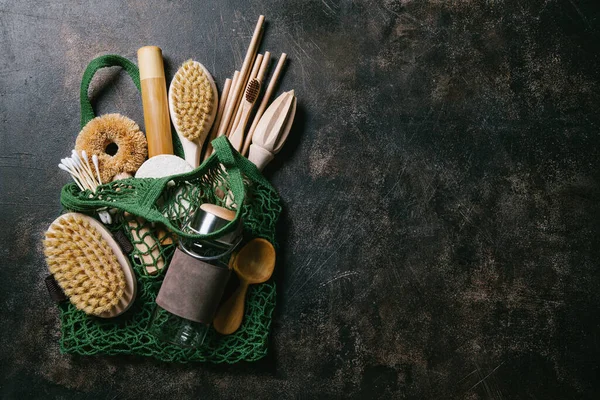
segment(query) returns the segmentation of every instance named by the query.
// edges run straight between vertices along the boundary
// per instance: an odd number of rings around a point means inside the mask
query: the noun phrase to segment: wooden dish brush
[[[123,172],[134,173],[140,167],[147,157],[147,143],[145,135],[140,130],[139,126],[132,120],[119,114],[113,114],[101,115],[91,120],[83,127],[76,140],[75,151],[80,152],[84,151],[90,156],[97,155],[99,163],[100,177],[102,182],[111,182],[114,176]]]

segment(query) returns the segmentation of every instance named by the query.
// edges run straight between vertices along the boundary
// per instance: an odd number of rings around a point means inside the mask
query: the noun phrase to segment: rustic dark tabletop
[[[594,0],[467,1],[460,0],[127,1],[78,2],[63,0],[33,2],[0,0],[0,149],[1,263],[0,398],[140,398],[263,398],[552,399],[597,398],[600,387],[600,243],[600,5]],[[72,148],[79,129],[79,83],[86,64],[97,55],[114,52],[134,60],[137,48],[151,43],[163,48],[169,78],[183,61],[191,57],[207,65],[220,85],[240,66],[258,14],[265,14],[268,22],[262,48],[291,57],[279,90],[295,89],[299,103],[292,137],[265,173],[280,192],[286,209],[277,232],[281,248],[276,274],[278,297],[269,356],[259,362],[228,366],[197,364],[171,365],[134,357],[76,357],[60,354],[58,314],[43,285],[46,272],[39,239],[60,210],[59,190],[70,179],[56,167]],[[94,80],[91,93],[98,113],[119,112],[143,124],[139,95],[125,73],[108,69]]]

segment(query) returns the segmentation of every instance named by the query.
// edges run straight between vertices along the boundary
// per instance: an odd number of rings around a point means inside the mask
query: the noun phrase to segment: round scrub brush
[[[190,59],[182,65],[174,76],[169,89],[169,104],[171,119],[180,139],[185,155],[185,160],[194,168],[198,167],[200,153],[203,143],[207,136],[213,123],[218,107],[218,94],[216,86],[212,77],[206,68],[201,64]]]
[[[122,172],[134,174],[147,157],[147,143],[145,135],[141,132],[139,126],[132,120],[119,114],[106,114],[90,120],[83,128],[77,137],[75,149],[79,152],[85,151],[90,156],[97,155],[101,181],[106,182],[112,181],[114,176]]]
[[[56,219],[45,234],[44,250],[49,270],[72,303],[79,309],[88,314],[106,318],[117,316],[126,311],[133,302],[136,291],[136,282],[133,271],[127,259],[109,232],[95,219],[79,213],[67,213]]]

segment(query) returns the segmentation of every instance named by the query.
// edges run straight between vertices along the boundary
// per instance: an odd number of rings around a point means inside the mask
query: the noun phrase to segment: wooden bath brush
[[[171,120],[177,132],[183,148],[186,161],[194,168],[199,167],[200,154],[203,144],[213,124],[218,107],[218,95],[216,86],[212,77],[206,68],[198,62],[189,59],[179,68],[170,85],[168,98]]]
[[[95,219],[80,213],[67,213],[56,219],[45,234],[44,251],[49,270],[73,305],[88,314],[104,318],[116,317],[126,311],[132,305],[137,289],[134,273],[127,258],[109,232]]]

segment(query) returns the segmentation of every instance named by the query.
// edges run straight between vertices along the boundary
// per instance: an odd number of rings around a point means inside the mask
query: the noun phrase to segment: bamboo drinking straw
[[[233,105],[234,101],[232,91],[239,79],[239,71],[236,70],[234,73],[230,90],[224,110],[224,115],[226,114],[228,109],[230,109]],[[219,133],[221,130],[221,126],[224,122],[223,117],[219,126]],[[225,130],[225,134],[229,133],[227,132],[229,131]],[[221,136],[220,132],[217,136]]]
[[[256,77],[261,83],[261,85],[264,81],[265,76],[269,65],[271,54],[270,52],[266,51],[263,58],[259,71]]]
[[[241,78],[233,87],[232,93],[230,95],[236,102],[233,107],[226,109],[222,122],[219,128],[219,136],[224,134],[230,124],[235,112],[235,106],[239,101],[242,88],[245,83],[245,79],[252,65],[253,60],[258,48],[259,41],[264,20],[264,15],[260,15],[255,28],[250,45],[248,49],[240,73]]]
[[[223,87],[219,105],[213,126],[210,132],[208,141],[202,161],[204,161],[212,154],[213,150],[212,146],[210,142],[215,139],[223,113],[226,104],[228,100],[228,95],[231,87],[232,81],[231,79],[227,78],[225,82]]]

